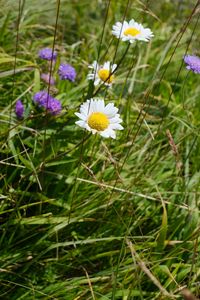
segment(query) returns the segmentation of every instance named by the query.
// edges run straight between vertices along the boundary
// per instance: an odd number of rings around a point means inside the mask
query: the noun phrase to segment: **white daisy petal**
[[[99,133],[102,137],[103,137],[107,138],[111,136],[110,135],[109,132],[111,131],[105,130]]]
[[[114,117],[110,119],[109,118],[110,123],[119,123],[123,121],[117,116],[116,116]]]
[[[89,131],[93,132],[92,133],[92,134],[96,134],[98,132],[95,130],[90,128]]]
[[[116,134],[114,130],[110,129],[108,129],[106,130],[102,131],[104,132],[100,132],[100,135],[106,138],[110,137],[114,139],[116,138]]]
[[[88,81],[89,80],[93,80],[95,78],[95,74],[91,73],[90,72],[87,76]]]
[[[110,104],[107,104],[104,110],[104,113],[108,115],[109,119],[110,118],[114,117],[117,112],[118,112],[118,108],[114,107],[114,104],[112,103],[108,103]]]
[[[75,115],[79,117],[81,120],[85,121],[86,119],[85,115],[84,115],[81,113],[75,113]]]
[[[124,27],[128,27],[129,25],[129,23],[125,20],[123,23],[123,25]]]
[[[117,66],[117,64],[113,64],[111,68],[112,73],[116,70]]]
[[[86,128],[86,123],[83,121],[77,121],[74,123],[83,128]]]
[[[95,78],[94,85],[96,85],[94,86],[99,85],[100,81],[100,79],[98,77],[96,80]]]
[[[89,64],[88,68],[91,68],[95,70],[97,67],[98,69],[98,65],[97,61],[95,61],[90,65]]]
[[[75,113],[75,114],[80,120],[76,122],[77,125],[89,131],[93,134],[97,133],[106,138],[110,137],[114,139],[116,138],[116,130],[122,130],[123,128],[120,123],[122,122],[118,113],[118,108],[115,107],[113,103],[110,103],[105,106],[104,100],[102,99],[88,99],[86,102],[81,105],[80,109],[80,113]]]
[[[90,111],[93,112],[97,112],[98,111],[97,106],[97,100],[95,99],[96,100],[91,100],[91,105],[90,103],[91,109]]]
[[[94,85],[98,85],[100,80],[99,79],[97,75],[98,74],[99,66],[97,62],[98,61],[94,61],[91,65],[88,66],[88,68],[92,69],[90,73],[87,75],[87,79],[89,80],[93,80],[94,81]]]
[[[90,103],[86,102],[85,103],[81,105],[80,109],[80,113],[83,115],[87,118],[87,117],[89,110],[89,104]]]
[[[110,62],[108,61],[104,63],[103,68],[104,69],[110,70]]]
[[[124,129],[123,126],[122,126],[118,123],[112,123],[111,125],[110,123],[110,128],[116,130],[123,130]]]
[[[98,112],[104,112],[105,108],[104,100],[99,99],[97,103],[97,106],[96,107]]]
[[[116,134],[114,130],[110,130],[110,137],[114,139],[116,139]]]
[[[122,25],[122,23],[121,22],[117,22],[116,25],[117,27],[121,27]],[[126,21],[125,20],[125,22],[126,22]]]

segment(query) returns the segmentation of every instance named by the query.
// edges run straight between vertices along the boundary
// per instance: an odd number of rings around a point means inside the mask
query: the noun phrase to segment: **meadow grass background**
[[[182,59],[186,52],[199,55],[199,19],[200,4],[193,0],[130,1],[64,0],[59,1],[35,0],[7,1],[1,0],[0,57],[1,156],[0,255],[0,299],[67,299],[125,300],[136,299],[183,299],[180,292],[185,286],[198,297],[200,293],[199,226],[200,164],[199,155],[200,95],[199,75],[187,71]],[[120,108],[124,131],[118,132],[116,140],[107,139],[91,135],[75,125],[77,118],[74,114],[82,103],[94,93],[86,78],[89,64],[99,57],[100,64],[108,60],[122,63],[116,73],[116,82],[110,90],[102,88],[96,96],[105,98],[106,103],[113,102]],[[54,94],[62,102],[63,108],[61,115],[50,117],[34,108],[32,98],[34,93],[47,87],[40,79],[40,72],[46,68],[46,62],[38,59],[38,51],[45,47],[52,47],[54,42],[60,61],[72,64],[78,73],[75,83],[58,81]],[[111,34],[112,25],[124,18],[128,20],[132,18],[150,28],[155,35],[150,43],[135,42],[124,56],[128,44],[117,40]],[[26,107],[24,120],[17,120],[14,111],[15,102],[20,98]]]

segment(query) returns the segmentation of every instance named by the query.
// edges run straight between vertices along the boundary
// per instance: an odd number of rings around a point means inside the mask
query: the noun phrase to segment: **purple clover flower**
[[[41,79],[46,83],[51,85],[55,85],[55,80],[51,75],[51,77],[50,79],[50,74],[49,73],[47,74],[43,73],[42,75],[41,73]]]
[[[200,75],[200,58],[198,56],[192,55],[185,55],[184,57],[184,61],[187,65],[187,67],[185,67],[189,70],[191,70],[195,73],[199,73]]]
[[[62,108],[60,101],[54,98],[49,94],[45,91],[38,91],[33,97],[34,102],[40,107],[41,107],[48,111],[50,114],[55,115],[59,114],[61,112]]]
[[[68,80],[74,82],[76,77],[76,72],[74,68],[71,65],[63,63],[59,66],[58,73],[59,75],[61,80]]]
[[[23,105],[21,100],[18,100],[16,103],[15,107],[15,111],[17,118],[21,119],[22,117],[23,119],[24,109],[24,105]]]
[[[40,58],[46,60],[50,61],[52,59],[54,61],[55,61],[57,57],[57,53],[56,51],[52,52],[54,51],[50,48],[44,48],[40,50],[38,54]]]

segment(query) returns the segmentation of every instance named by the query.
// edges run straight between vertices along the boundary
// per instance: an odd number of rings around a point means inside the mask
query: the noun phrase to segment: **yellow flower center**
[[[111,83],[112,83],[114,79],[114,75],[110,75],[111,73],[109,70],[105,69],[101,69],[98,71],[98,75],[102,81],[103,81],[110,84]]]
[[[88,119],[88,124],[92,129],[96,129],[98,131],[103,131],[107,128],[109,124],[109,120],[107,116],[103,113],[99,112],[95,112],[91,114]]]
[[[138,35],[138,33],[139,35],[141,31],[138,30],[138,29],[131,27],[133,28],[129,27],[131,28],[127,28],[124,32],[124,35],[128,36],[129,35],[133,36],[134,37]]]

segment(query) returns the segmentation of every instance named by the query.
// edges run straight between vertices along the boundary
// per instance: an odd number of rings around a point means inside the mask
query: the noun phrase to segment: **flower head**
[[[49,94],[45,91],[38,91],[33,97],[34,102],[40,107],[46,109],[50,114],[55,115],[59,114],[61,112],[62,108],[60,101],[54,98]]]
[[[47,110],[48,110],[50,114],[55,115],[61,114],[60,113],[62,109],[62,107],[60,101],[55,98],[51,98],[49,102],[48,103]]]
[[[76,72],[74,68],[71,65],[63,63],[59,66],[58,73],[59,75],[61,80],[68,80],[74,82],[76,77]]]
[[[52,97],[53,96],[49,95],[46,91],[41,91],[37,92],[35,95],[34,93],[33,99],[36,104],[38,104],[38,106],[46,108],[48,103]]]
[[[123,41],[128,41],[132,44],[135,40],[139,40],[147,42],[154,36],[152,32],[149,28],[144,28],[143,25],[136,22],[133,19],[128,22],[126,21],[122,22],[124,23],[118,22],[113,26],[112,34],[119,38]]]
[[[15,111],[17,118],[21,119],[22,117],[23,119],[24,109],[24,105],[23,105],[21,100],[17,100],[15,107]]]
[[[116,138],[116,135],[115,130],[123,130],[123,127],[119,124],[123,121],[120,119],[120,115],[116,112],[118,112],[118,108],[115,107],[113,103],[108,103],[110,104],[105,105],[104,100],[98,99],[90,99],[81,105],[80,109],[80,113],[74,113],[81,119],[75,123],[77,124],[77,125],[88,130],[92,132],[93,134],[98,133],[102,136],[107,138],[110,137],[114,139]]]
[[[42,73],[41,75],[41,79],[46,83],[51,85],[55,85],[55,80],[51,75],[51,79],[50,77],[50,74],[48,73],[49,74]]]
[[[185,55],[184,57],[184,61],[187,65],[187,67],[185,67],[189,70],[191,70],[195,73],[199,73],[200,75],[200,58],[198,56],[192,55]]]
[[[116,63],[112,65],[109,61],[105,62],[101,67],[97,62],[98,61],[94,61],[92,65],[89,65],[89,68],[92,69],[92,72],[88,74],[87,78],[89,79],[87,80],[92,80],[94,81],[94,85],[97,85],[101,83],[105,84],[107,86],[111,86],[115,78],[115,77],[113,74],[117,67]]]
[[[52,60],[55,61],[57,57],[57,53],[56,51],[52,52],[54,51],[50,48],[44,48],[40,50],[38,54],[41,59],[50,60],[48,61]]]

